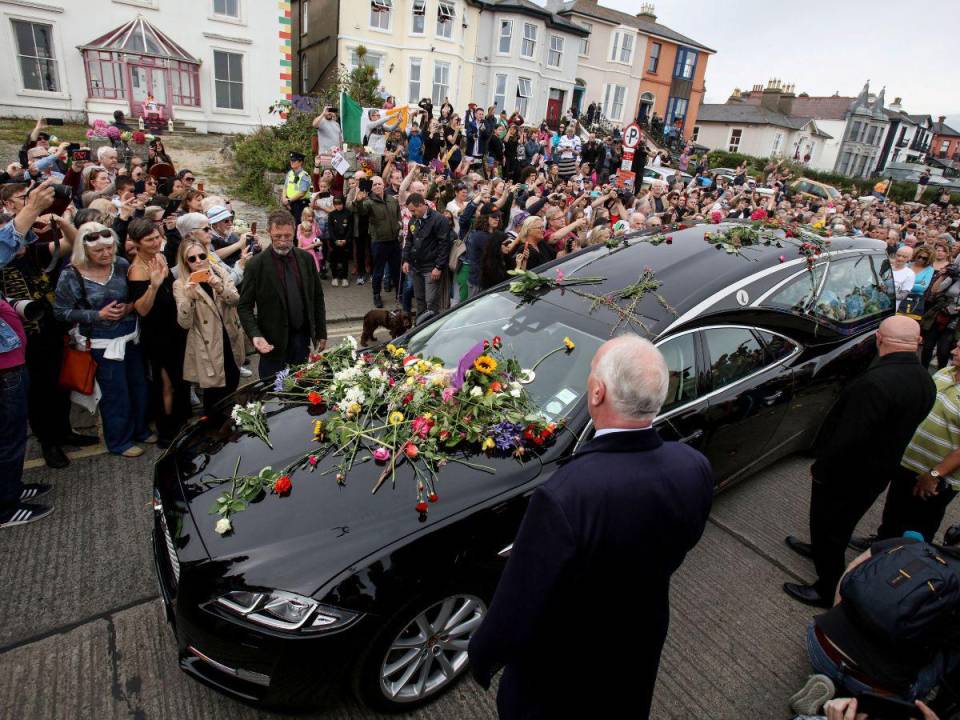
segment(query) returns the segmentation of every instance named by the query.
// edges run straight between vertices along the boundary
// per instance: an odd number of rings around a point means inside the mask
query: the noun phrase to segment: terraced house
[[[591,101],[600,104],[605,118],[615,125],[623,126],[637,119],[650,119],[654,113],[670,123],[679,118],[685,136],[689,139],[704,92],[704,78],[709,57],[715,51],[657,22],[653,4],[643,4],[638,14],[632,15],[600,5],[596,0],[570,0],[549,5],[560,16],[585,27],[590,31],[590,37],[582,40],[578,49],[578,73],[576,84],[584,89],[577,95],[584,100],[579,108],[584,111]]]

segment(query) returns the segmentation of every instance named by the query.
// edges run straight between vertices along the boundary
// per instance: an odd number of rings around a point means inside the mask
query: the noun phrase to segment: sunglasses
[[[210,226],[203,226],[195,228],[196,230],[200,230],[205,232],[209,232],[210,230]]]
[[[186,176],[182,178],[183,183],[184,182],[191,183],[195,181],[196,178],[192,176]]]
[[[208,257],[206,253],[201,253],[197,255],[188,256],[186,259],[189,263],[193,263],[199,261],[205,261]]]
[[[96,243],[100,242],[104,239],[112,239],[112,231],[106,228],[98,231],[93,231],[85,234],[82,239],[84,243]]]

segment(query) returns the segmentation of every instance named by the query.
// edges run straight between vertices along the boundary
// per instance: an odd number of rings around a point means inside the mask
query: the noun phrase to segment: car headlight
[[[284,591],[250,591],[241,590],[229,592],[215,600],[216,604],[232,613],[254,623],[275,629],[288,631],[313,632],[327,631],[347,625],[359,616],[358,613],[322,604],[310,598]]]

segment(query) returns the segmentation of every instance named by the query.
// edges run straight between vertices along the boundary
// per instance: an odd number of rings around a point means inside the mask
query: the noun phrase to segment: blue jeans
[[[847,673],[845,665],[839,665],[825,653],[815,633],[815,625],[811,622],[808,627],[806,639],[809,658],[815,672],[828,676],[835,684],[838,690],[838,698],[847,694],[856,696],[866,692],[875,692],[876,688],[867,685],[852,677]],[[936,661],[919,670],[916,682],[911,685],[909,692],[902,697],[906,700],[925,699],[932,689],[940,684],[941,679],[956,665],[956,660],[948,661],[941,653]],[[847,692],[840,692],[841,687]]]
[[[17,507],[22,489],[22,475],[27,436],[27,397],[29,378],[26,366],[22,366],[0,373],[0,512]]]
[[[93,349],[92,352],[97,363],[96,378],[102,394],[100,408],[106,446],[111,453],[119,454],[133,446],[134,440],[141,441],[149,437],[150,433],[147,423],[149,397],[141,346],[129,341],[126,345],[125,358],[121,361],[104,359],[104,350]]]
[[[373,267],[372,276],[372,289],[374,295],[380,295],[385,267],[389,267],[390,277],[395,279],[400,277],[401,253],[399,242],[372,242],[371,247],[371,259]]]
[[[403,275],[404,280],[401,295],[401,304],[402,308],[405,312],[410,313],[412,308],[412,303],[414,294],[413,275],[412,273],[407,273]]]

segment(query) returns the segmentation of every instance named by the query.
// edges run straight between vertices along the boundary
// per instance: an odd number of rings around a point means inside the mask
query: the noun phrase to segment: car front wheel
[[[467,593],[452,593],[439,596],[434,595],[409,605],[392,619],[371,645],[369,651],[361,662],[355,680],[355,688],[362,701],[374,709],[390,712],[406,712],[433,700],[452,686],[464,674],[468,664],[467,648],[471,638],[486,614],[487,605],[480,597]]]

